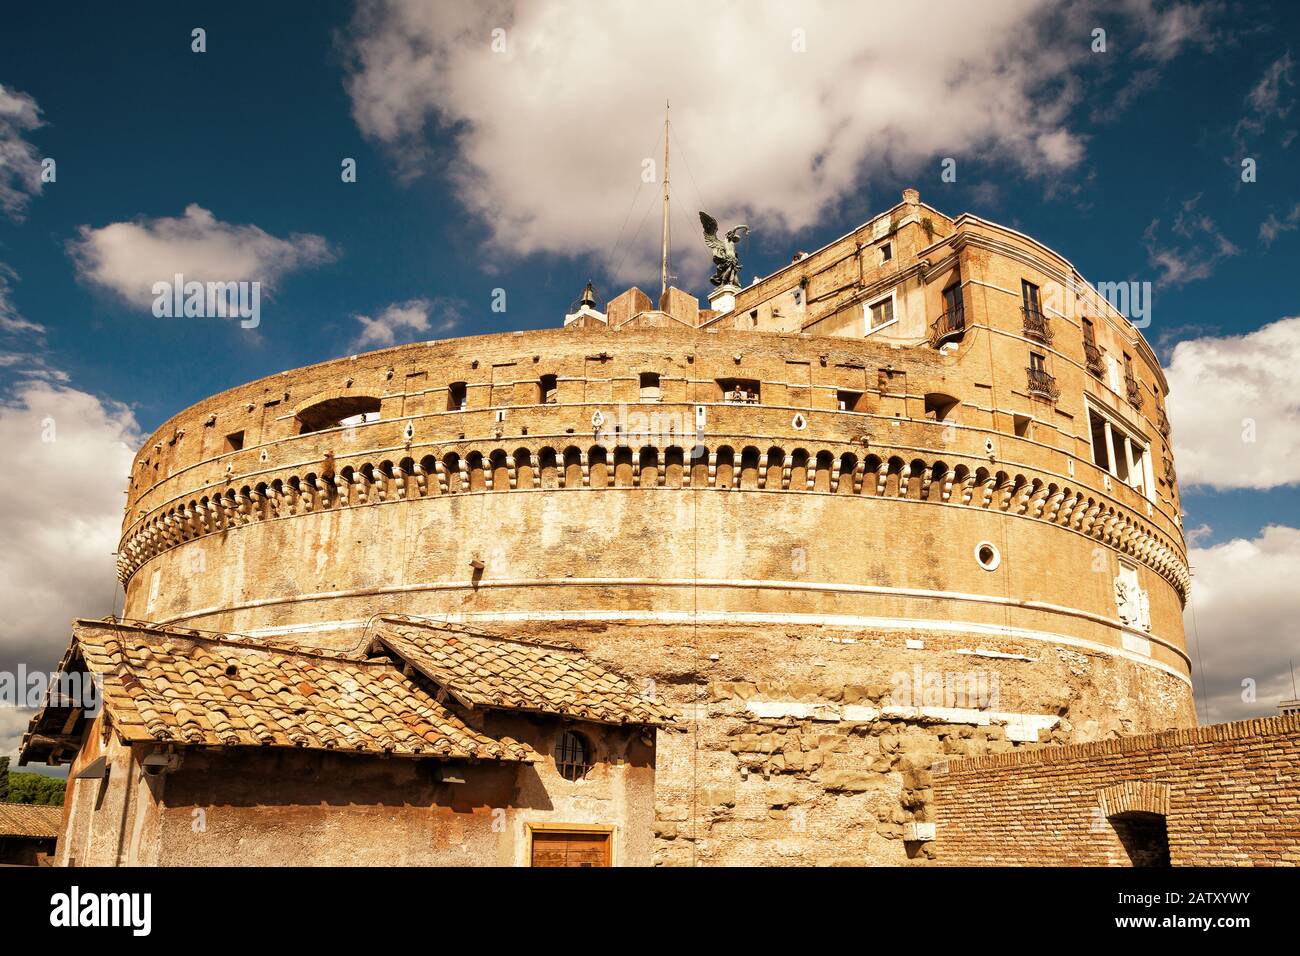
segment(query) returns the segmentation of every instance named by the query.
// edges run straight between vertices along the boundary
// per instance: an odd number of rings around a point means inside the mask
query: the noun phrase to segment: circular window
[[[591,749],[587,741],[577,733],[567,731],[562,733],[557,743],[555,756],[558,771],[566,780],[575,781],[582,779],[591,768]]]
[[[980,566],[987,571],[994,571],[1000,566],[1000,551],[990,542],[985,541],[978,544],[975,549],[975,557]]]

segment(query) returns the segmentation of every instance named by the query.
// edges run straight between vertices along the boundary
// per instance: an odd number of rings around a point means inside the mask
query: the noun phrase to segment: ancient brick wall
[[[1125,842],[1123,821],[1135,814],[1164,816],[1170,861],[1175,866],[1300,865],[1300,715],[1289,715],[1015,753],[957,760],[934,768],[935,860],[946,865],[1134,865]]]

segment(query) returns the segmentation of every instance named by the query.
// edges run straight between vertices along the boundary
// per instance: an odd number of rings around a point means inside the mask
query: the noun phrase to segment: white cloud
[[[1177,286],[1193,281],[1208,278],[1222,260],[1238,255],[1241,251],[1218,227],[1212,217],[1196,209],[1202,196],[1199,194],[1182,202],[1167,233],[1162,233],[1160,219],[1153,220],[1145,230],[1143,238],[1147,249],[1149,264],[1158,271],[1155,277],[1156,287]]]
[[[1294,85],[1293,75],[1294,61],[1289,51],[1268,66],[1259,80],[1251,88],[1244,99],[1244,113],[1232,131],[1233,153],[1225,158],[1225,162],[1234,167],[1239,165],[1243,157],[1258,155],[1254,152],[1260,147],[1259,137],[1266,132],[1271,123],[1284,123],[1294,106],[1295,100],[1287,94]],[[1282,147],[1286,148],[1294,137],[1296,131],[1294,127],[1280,131],[1279,136]]]
[[[150,307],[154,299],[152,288],[155,282],[173,282],[175,274],[183,274],[186,281],[211,282],[259,281],[269,290],[288,272],[333,260],[335,254],[323,236],[296,233],[281,239],[252,224],[238,225],[220,221],[210,211],[191,203],[180,217],[164,217],[112,223],[99,228],[80,226],[80,237],[69,245],[81,279],[116,293],[133,305]]]
[[[1029,0],[983,3],[656,2],[431,4],[417,0],[368,0],[357,15],[348,88],[355,118],[364,134],[388,146],[404,174],[445,171],[458,187],[462,203],[488,226],[494,249],[513,254],[552,252],[597,256],[610,265],[621,223],[655,219],[657,187],[648,184],[628,216],[645,160],[663,158],[654,147],[666,97],[673,101],[675,195],[691,234],[677,239],[706,267],[708,258],[695,237],[694,209],[702,203],[721,221],[747,221],[769,236],[808,227],[876,170],[891,167],[913,171],[945,155],[966,161],[1002,159],[1028,176],[1051,180],[1081,160],[1083,139],[1067,126],[1067,112],[1080,95],[1071,67],[1089,54],[1083,13]],[[1114,17],[1114,24],[1132,23],[1131,36],[1164,27],[1166,17],[1149,2],[1134,2]],[[1188,42],[1191,26],[1168,29],[1142,56],[1167,58]],[[621,278],[647,272],[656,244],[647,233]],[[426,137],[430,127],[441,127],[456,143],[453,155],[430,152]],[[493,29],[505,30],[506,52],[493,52]]]
[[[1272,245],[1281,234],[1297,230],[1300,226],[1300,201],[1280,219],[1271,211],[1259,227],[1259,239],[1266,248]]]
[[[389,305],[374,318],[358,314],[353,317],[362,325],[362,331],[351,341],[350,348],[354,350],[364,350],[388,347],[403,342],[420,340],[452,331],[461,322],[464,303],[459,300],[440,298],[431,300],[422,298]]]
[[[45,330],[42,326],[22,317],[13,301],[13,290],[12,283],[17,280],[17,274],[6,263],[0,262],[0,332],[22,335],[26,334],[38,337],[43,335]]]
[[[1128,0],[1123,6],[1141,30],[1144,37],[1136,53],[1161,63],[1170,61],[1189,46],[1214,47],[1220,38],[1211,21],[1220,10],[1220,3],[1176,3],[1171,5],[1157,4],[1151,0]]]
[[[0,557],[0,669],[12,671],[20,661],[30,669],[50,670],[57,664],[70,636],[70,621],[77,616],[102,616],[112,612],[117,588],[114,559],[125,499],[122,493],[141,434],[132,412],[125,406],[46,381],[26,381],[0,402],[0,439],[12,476],[0,501],[0,525],[5,531]],[[19,731],[8,718],[0,723],[0,754],[7,751],[6,735]]]
[[[1184,619],[1194,666],[1199,669],[1198,689],[1208,697],[1210,721],[1215,722],[1276,714],[1277,700],[1292,697],[1288,658],[1294,658],[1300,667],[1300,624],[1297,620],[1296,581],[1300,579],[1300,529],[1274,525],[1265,528],[1255,540],[1236,539],[1205,548],[1191,548],[1188,557],[1194,569],[1192,599]],[[1256,701],[1242,700],[1243,680],[1254,681]]]
[[[40,116],[41,111],[34,98],[27,94],[0,86],[0,210],[14,220],[22,220],[29,199],[42,191],[40,155],[35,146],[26,139],[27,134],[43,125]]]
[[[1203,337],[1181,342],[1174,347],[1167,372],[1170,390],[1168,408],[1179,475],[1183,485],[1207,485],[1217,488],[1268,488],[1300,482],[1300,362],[1300,317],[1289,317],[1241,336]]]
[[[1247,96],[1246,101],[1252,111],[1261,117],[1270,117],[1285,118],[1293,103],[1285,98],[1285,89],[1294,86],[1292,75],[1294,64],[1291,54],[1288,52],[1268,66],[1263,75]]]

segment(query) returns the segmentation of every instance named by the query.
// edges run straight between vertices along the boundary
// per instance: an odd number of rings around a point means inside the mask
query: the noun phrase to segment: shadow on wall
[[[1109,818],[1132,867],[1169,868],[1171,864],[1166,818],[1161,814],[1141,812],[1129,812],[1116,815]]]

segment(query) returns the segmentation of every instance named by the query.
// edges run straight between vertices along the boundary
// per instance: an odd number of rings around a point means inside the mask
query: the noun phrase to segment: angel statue
[[[709,281],[716,287],[740,285],[740,264],[736,251],[736,243],[750,231],[748,225],[738,225],[726,233],[724,237],[718,236],[718,222],[702,210],[699,214],[704,231],[705,244],[711,249],[716,271]]]

